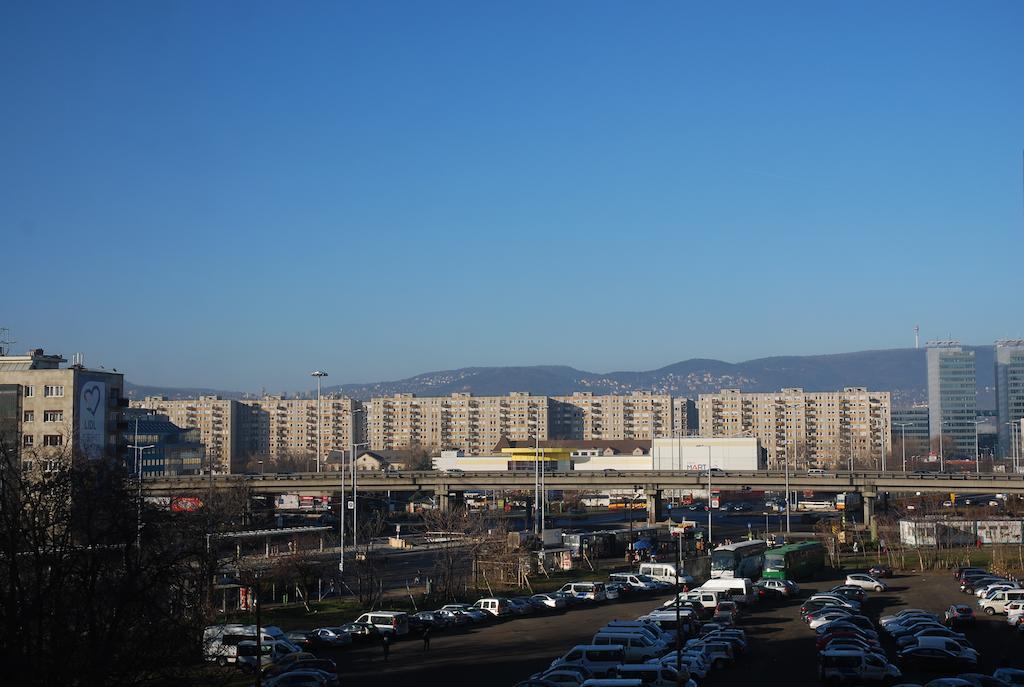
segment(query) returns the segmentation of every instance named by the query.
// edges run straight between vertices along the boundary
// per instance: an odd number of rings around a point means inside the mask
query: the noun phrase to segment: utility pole
[[[907,470],[906,463],[905,436],[905,427],[913,423],[897,423],[901,430],[901,438],[902,456],[903,470],[904,474]]]

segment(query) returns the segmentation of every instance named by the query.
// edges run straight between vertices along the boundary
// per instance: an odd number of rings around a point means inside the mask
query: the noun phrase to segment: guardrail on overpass
[[[857,491],[871,497],[880,491],[897,492],[1024,493],[1024,475],[1000,473],[937,473],[923,474],[871,471],[841,471],[825,475],[789,474],[790,490],[810,490],[830,492]],[[517,473],[513,472],[409,471],[398,472],[360,471],[357,478],[359,491],[425,491],[441,494],[478,490],[532,490],[534,486],[533,472]],[[259,493],[292,493],[298,491],[324,492],[341,491],[342,475],[337,472],[310,473],[192,476],[146,478],[143,487],[149,496],[179,496],[197,492],[242,486]],[[613,489],[639,487],[654,491],[707,488],[707,471],[623,471],[607,470],[546,473],[545,485],[548,490]],[[785,490],[786,477],[783,471],[733,471],[712,473],[712,487],[725,491],[744,488],[780,491]],[[351,487],[346,475],[346,487]]]

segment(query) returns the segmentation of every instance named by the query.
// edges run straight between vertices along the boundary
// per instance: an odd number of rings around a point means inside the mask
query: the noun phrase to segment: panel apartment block
[[[317,399],[291,399],[280,396],[266,396],[257,400],[242,400],[242,404],[251,410],[255,427],[256,455],[265,455],[274,458],[285,456],[315,456],[317,445]],[[349,398],[326,396],[320,399],[321,456],[326,457],[330,451],[349,452],[353,428],[358,442],[362,441],[363,414],[361,403]]]
[[[889,392],[873,392],[861,387],[850,387],[837,392],[807,392],[799,388],[784,389],[777,393],[745,393],[737,389],[724,389],[716,394],[701,394],[698,403],[700,434],[704,436],[755,436],[768,451],[768,463],[770,470],[779,467],[788,459],[790,467],[804,469],[808,467],[845,468],[852,462],[857,467],[878,467],[884,450],[887,456],[891,453],[891,400]]]
[[[434,449],[461,449],[469,453],[478,454],[491,451],[503,435],[514,440],[532,439],[538,435],[542,441],[549,438],[549,408],[551,401],[547,396],[534,396],[524,392],[514,392],[506,396],[478,397],[465,393],[456,393],[446,397],[418,397],[412,394],[400,394],[372,399],[369,404],[367,425],[368,439],[372,450],[397,450],[418,447]]]
[[[555,437],[564,439],[601,440],[651,439],[669,435],[673,430],[673,400],[671,396],[638,391],[628,395],[595,395],[590,392],[577,392],[569,396],[552,396],[551,415],[552,432]]]

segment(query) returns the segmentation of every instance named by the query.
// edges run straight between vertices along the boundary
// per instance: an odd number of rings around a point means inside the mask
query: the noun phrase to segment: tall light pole
[[[317,379],[316,432],[317,449],[316,452],[316,471],[321,473],[321,382],[322,378],[328,376],[328,372],[317,370],[309,374]]]
[[[144,451],[155,448],[155,445],[139,445],[138,440],[138,429],[139,421],[136,417],[135,426],[135,443],[127,447],[135,450],[136,459],[137,487],[138,491],[137,496],[137,552],[141,553],[142,513],[142,490],[143,474],[142,463],[144,455]]]
[[[980,474],[980,455],[979,446],[978,425],[986,421],[983,419],[979,420],[977,419],[973,421],[975,428],[975,446],[976,468],[976,474]]]
[[[789,453],[789,449],[785,453],[784,473],[785,477],[786,503],[786,527],[787,535],[791,530],[790,512],[791,510],[791,495],[789,477],[789,463],[788,459]]]
[[[940,413],[939,424],[939,433],[940,441],[939,450],[940,456],[940,472],[944,472],[944,438],[943,427],[946,423],[946,421],[942,419]]]
[[[709,557],[711,554],[712,530],[712,468],[711,464],[712,460],[712,449],[710,444],[707,446],[708,450],[708,462],[707,464],[708,472],[708,553]]]
[[[905,473],[907,469],[906,466],[905,434],[905,427],[914,424],[912,423],[895,423],[900,427],[901,431],[901,440],[902,454],[903,472]]]
[[[534,435],[534,533],[541,536],[541,475],[540,469],[541,461],[541,433],[535,430]]]
[[[365,423],[366,410],[364,406],[359,408],[352,408],[350,415],[350,447],[349,456],[351,476],[353,506],[356,499],[356,473],[355,469],[356,449],[358,445],[368,445],[368,442],[356,443],[356,432],[358,425],[356,421],[356,413],[363,413]],[[341,468],[342,511],[340,521],[342,552],[344,551],[345,515],[348,500],[345,491],[345,466],[343,460]],[[353,524],[355,524],[355,508],[353,508]],[[351,405],[354,406],[354,400]],[[355,533],[355,527],[352,532]],[[352,540],[355,541],[355,535]]]
[[[358,544],[357,528],[358,520],[358,511],[357,472],[355,463],[356,457],[355,449],[361,446],[367,446],[370,442],[360,442],[352,444],[352,452],[350,458],[351,463],[352,499],[352,544],[355,548]]]

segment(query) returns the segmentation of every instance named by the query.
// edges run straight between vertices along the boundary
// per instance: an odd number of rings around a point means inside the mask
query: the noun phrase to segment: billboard
[[[170,510],[173,512],[192,512],[200,509],[204,505],[201,499],[194,497],[174,497],[170,502]]]
[[[86,381],[80,388],[78,400],[78,412],[79,422],[77,442],[77,447],[80,454],[90,459],[100,459],[105,452],[106,442],[106,387],[105,383],[94,381]]]

